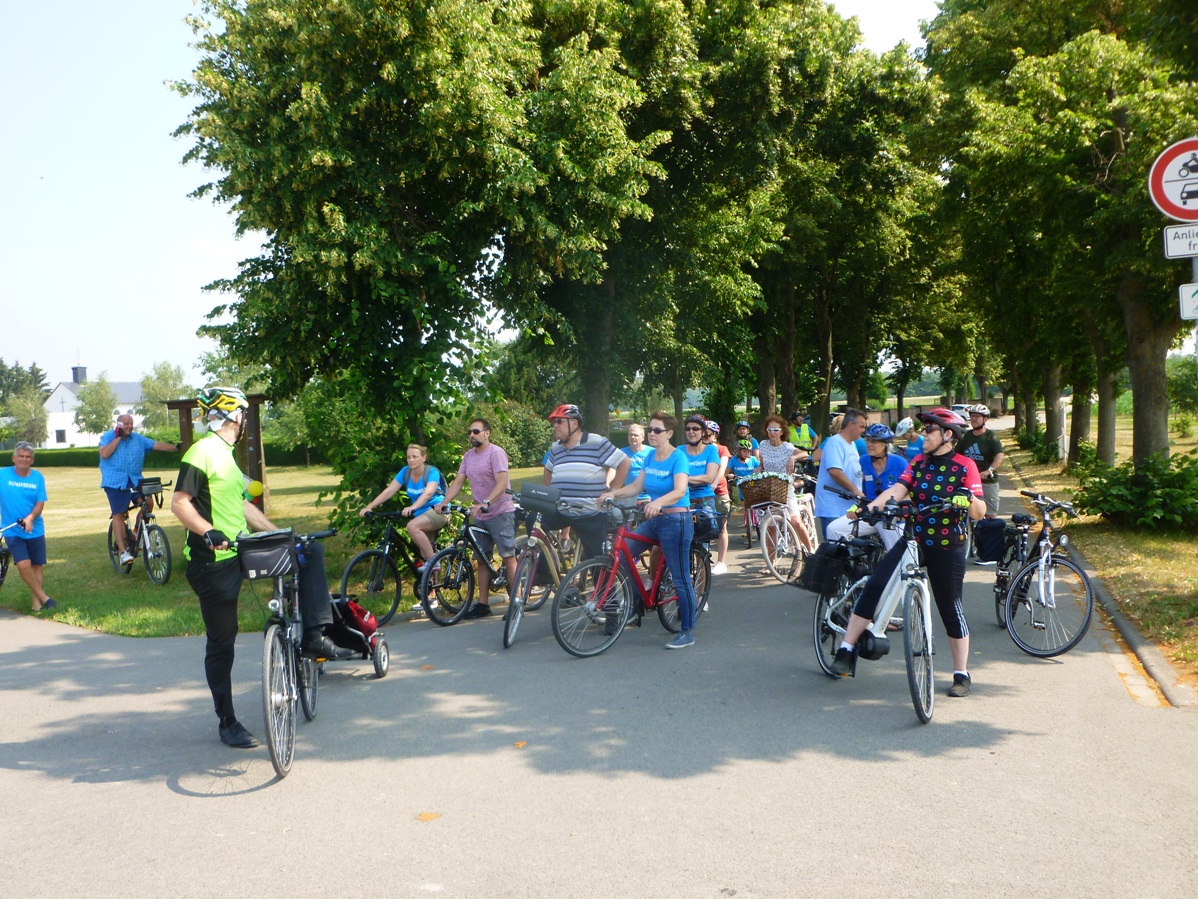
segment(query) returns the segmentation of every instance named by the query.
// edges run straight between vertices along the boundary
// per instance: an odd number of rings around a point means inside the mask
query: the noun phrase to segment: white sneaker
[[[133,562],[136,557],[132,554],[126,551],[121,554],[119,561],[119,564],[125,565]]]
[[[711,574],[714,575],[721,575],[727,573],[727,567],[725,563],[718,561],[712,565]]]

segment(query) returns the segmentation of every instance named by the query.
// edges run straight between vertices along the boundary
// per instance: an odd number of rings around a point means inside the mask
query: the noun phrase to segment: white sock
[[[840,648],[847,650],[851,652],[854,648],[854,645],[842,641]]]

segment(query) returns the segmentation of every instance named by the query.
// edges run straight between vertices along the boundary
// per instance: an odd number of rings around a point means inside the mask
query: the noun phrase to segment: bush
[[[1120,415],[1133,415],[1134,407],[1133,395],[1131,391],[1124,391],[1116,398],[1116,412]]]
[[[1016,432],[1015,439],[1019,446],[1030,451],[1036,463],[1043,464],[1059,460],[1060,456],[1057,442],[1048,438],[1044,430],[1037,428],[1033,430],[1021,430]]]
[[[1120,526],[1151,530],[1170,528],[1193,528],[1198,526],[1198,455],[1191,453],[1168,457],[1163,454],[1153,455],[1137,469],[1130,460],[1115,467],[1096,465],[1082,477],[1080,491],[1073,497],[1078,510],[1100,516]]]
[[[1182,414],[1174,418],[1173,427],[1180,438],[1187,438],[1191,435],[1193,424],[1191,417],[1187,414]]]

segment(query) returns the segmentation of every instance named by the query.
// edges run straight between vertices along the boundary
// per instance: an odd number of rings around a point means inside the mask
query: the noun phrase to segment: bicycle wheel
[[[421,590],[425,610],[429,618],[440,626],[448,626],[458,622],[469,608],[474,595],[475,575],[470,555],[464,547],[452,546],[437,553],[426,564],[422,575]]]
[[[819,532],[811,506],[804,502],[800,502],[799,511],[799,518],[814,548],[819,544]],[[807,559],[809,552],[803,545],[800,538],[797,564],[790,578],[790,582],[796,581],[801,575],[803,566]]]
[[[817,595],[813,621],[813,636],[817,660],[823,672],[831,677],[836,677],[831,668],[831,664],[842,641],[853,609],[865,586],[868,576],[851,583],[842,574],[837,592]]]
[[[262,683],[262,693],[266,741],[273,766],[280,779],[288,774],[293,762],[297,696],[292,648],[282,627],[276,622],[267,627],[264,641]]]
[[[11,556],[6,547],[0,545],[0,587],[2,587],[5,581],[11,560]]]
[[[522,570],[518,564],[515,587],[513,593],[520,593],[523,598],[523,611],[534,611],[542,607],[551,594],[551,587],[547,584],[535,584],[538,569],[543,569],[551,564],[550,556],[554,549],[543,544],[530,542],[527,554],[535,557],[534,562]],[[521,563],[525,559],[522,554]],[[562,564],[559,558],[558,566]]]
[[[1084,572],[1068,558],[1054,554],[1045,566],[1043,581],[1039,561],[1029,563],[1014,577],[1006,599],[1006,627],[1016,645],[1029,654],[1043,658],[1053,657],[1065,653],[1077,645],[1086,634],[1092,618],[1094,598],[1093,588]]]
[[[123,564],[119,561],[121,553],[115,542],[114,535],[115,522],[110,521],[107,537],[108,550],[112,566],[118,574],[128,574],[132,567],[132,561]],[[136,546],[132,531],[126,526],[126,547],[131,548]]]
[[[917,716],[921,723],[928,723],[932,718],[934,701],[933,647],[931,632],[931,623],[926,616],[925,596],[918,586],[908,583],[903,598],[904,625],[903,630],[907,675],[910,693]]]
[[[514,584],[507,611],[504,617],[503,646],[509,649],[514,640],[532,591],[536,568],[541,556],[539,549],[534,547],[521,555],[514,580]]]
[[[690,555],[691,577],[695,595],[695,618],[696,624],[702,612],[710,589],[711,566],[710,554],[704,547],[692,545]],[[663,574],[656,608],[660,623],[669,633],[677,633],[680,629],[680,616],[677,603],[677,592],[671,575],[667,569]]]
[[[753,517],[746,502],[743,513],[745,532],[746,548],[751,549],[753,545],[753,534],[756,529],[753,522]]]
[[[767,568],[774,577],[783,583],[788,583],[796,577],[802,565],[802,547],[796,529],[783,514],[772,514],[762,520],[760,528],[760,541],[762,553]]]
[[[159,585],[164,585],[169,581],[172,571],[172,559],[170,546],[164,529],[157,525],[148,525],[145,537],[147,545],[143,549],[143,557],[147,573],[152,582]]]
[[[298,689],[301,707],[306,720],[311,721],[316,717],[317,712],[319,683],[321,672],[321,664],[315,659],[301,656],[300,663],[297,673]]]
[[[340,596],[352,597],[366,609],[374,614],[380,627],[387,624],[397,611],[402,593],[402,585],[397,567],[391,558],[378,549],[361,551],[348,564],[343,574],[340,587]]]
[[[598,558],[585,561],[571,569],[555,591],[551,620],[554,637],[567,652],[578,657],[595,656],[607,649],[618,639],[626,624],[631,606],[630,587],[623,572],[614,568],[611,558]]]

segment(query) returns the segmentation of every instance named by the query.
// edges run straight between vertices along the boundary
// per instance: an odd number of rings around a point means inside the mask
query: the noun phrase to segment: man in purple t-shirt
[[[465,453],[456,476],[447,489],[439,511],[444,512],[448,503],[456,497],[469,479],[473,502],[470,513],[474,523],[488,531],[489,541],[480,539],[480,547],[489,556],[494,545],[502,559],[510,589],[515,580],[516,556],[514,502],[507,492],[509,485],[509,464],[506,452],[490,442],[490,424],[482,418],[471,421],[468,436],[472,449]],[[466,613],[465,618],[479,618],[491,615],[489,602],[490,570],[484,560],[478,559],[477,566],[480,600]]]

